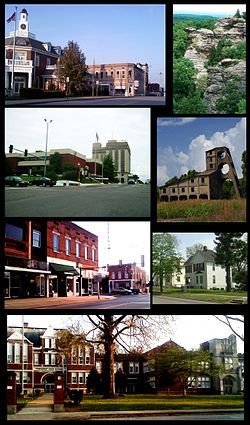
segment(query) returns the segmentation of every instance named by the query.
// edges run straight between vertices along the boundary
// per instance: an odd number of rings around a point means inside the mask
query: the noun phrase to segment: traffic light
[[[13,153],[13,145],[10,145],[9,148],[9,153]]]
[[[28,153],[28,151],[29,150],[25,149],[24,154],[25,157],[27,157]]]

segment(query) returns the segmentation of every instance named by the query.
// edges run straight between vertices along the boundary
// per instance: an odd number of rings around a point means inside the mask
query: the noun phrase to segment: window
[[[195,263],[197,264],[193,264],[193,271],[196,272],[204,271],[204,263]]]
[[[86,365],[90,364],[90,349],[91,348],[87,347],[85,349],[85,363]]]
[[[205,178],[203,176],[201,179],[201,183],[204,183],[205,182]]]
[[[49,365],[50,363],[50,354],[49,353],[45,353],[45,365]]]
[[[23,229],[19,227],[7,223],[5,226],[5,237],[8,238],[17,240],[22,241],[23,241]]]
[[[215,263],[213,263],[212,270],[215,271]]]
[[[130,362],[129,365],[129,373],[132,374],[139,374],[139,362]]]
[[[9,343],[7,343],[7,361],[8,363],[12,363],[13,361],[13,344]]]
[[[96,361],[96,366],[95,364],[97,372],[100,373],[101,373],[102,369],[102,362],[100,361]]]
[[[21,372],[15,372],[16,376],[16,383],[21,383]]]
[[[132,70],[129,70],[129,76],[131,79],[132,75]]]
[[[55,353],[51,353],[51,365],[55,365],[56,363],[56,354]]]
[[[86,261],[88,258],[88,248],[86,245],[84,248],[84,257]]]
[[[37,365],[39,364],[39,353],[35,353],[34,356],[34,364]]]
[[[80,255],[80,245],[81,247],[80,242],[76,242],[76,257],[78,257],[79,259]]]
[[[196,284],[200,283],[199,282],[199,276],[197,274],[196,279]]]
[[[73,384],[77,383],[77,373],[76,372],[72,372],[71,375],[71,383]]]
[[[77,351],[76,347],[72,347],[71,353],[72,355],[72,364],[77,364]]]
[[[29,372],[25,371],[23,373],[23,381],[24,383],[28,383],[28,373]]]
[[[119,69],[116,73],[117,77],[119,77]]]
[[[184,191],[185,193],[185,188],[183,186],[181,189],[182,194]]]
[[[23,359],[26,364],[28,361],[28,344],[26,343],[24,343],[23,348],[24,350],[23,355]]]
[[[192,273],[192,265],[187,265],[189,266],[185,266],[185,272],[188,273]]]
[[[15,343],[15,347],[14,345],[15,351],[15,358],[14,363],[20,363],[21,358],[20,355],[20,345],[19,343]]]
[[[197,378],[197,387],[200,388],[210,388],[210,378],[205,376],[202,376]]]
[[[121,277],[121,271],[119,271],[118,274],[118,279],[121,279],[122,275]]]
[[[100,74],[100,78],[103,79],[103,71],[101,71]]]
[[[83,372],[79,372],[78,375],[78,383],[80,384],[84,384],[85,383],[84,378],[84,373]]]
[[[191,187],[191,192],[195,192],[195,188],[193,187]]]
[[[32,243],[33,247],[35,247],[40,248],[41,246],[41,232],[37,230],[33,230]]]
[[[233,359],[230,357],[225,357],[224,361],[225,367],[225,368],[227,371],[233,369]]]
[[[66,238],[65,241],[65,245],[66,255],[70,255],[70,239]]]
[[[175,188],[172,188],[172,193],[175,193]]]
[[[92,260],[93,262],[96,261],[96,249],[94,248],[92,248]]]
[[[40,56],[37,54],[36,53],[35,60],[35,66],[39,66],[40,64]]]
[[[112,272],[111,278],[114,279],[115,279],[115,272]]]
[[[111,71],[111,77],[113,77],[113,71]]]
[[[46,65],[51,65],[51,58],[48,58],[47,56],[46,61]]]
[[[200,283],[203,284],[203,275],[201,275],[200,278]]]
[[[181,278],[180,275],[177,275],[177,282],[180,282]]]
[[[81,347],[79,347],[79,353],[78,351],[79,359],[79,364],[83,364],[83,359],[84,361],[83,356],[83,348]]]
[[[216,278],[214,274],[213,276],[213,284],[217,283],[216,282]]]
[[[55,234],[53,234],[53,251],[55,252],[59,252],[59,235]]]
[[[114,366],[114,370],[115,374],[118,370],[122,370],[123,372],[123,362],[115,362]]]

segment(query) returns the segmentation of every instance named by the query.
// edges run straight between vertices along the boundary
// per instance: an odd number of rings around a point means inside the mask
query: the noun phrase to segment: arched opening
[[[228,174],[229,170],[229,165],[227,164],[221,164],[220,169],[222,174],[224,175]]]
[[[197,199],[197,195],[191,195],[190,194],[189,199]]]
[[[226,152],[221,150],[217,152],[217,157],[220,159],[224,159],[226,155]]]
[[[187,195],[180,195],[179,198],[180,201],[185,200],[187,200]]]
[[[44,392],[47,393],[54,393],[55,383],[55,376],[52,374],[47,374],[43,376],[42,381],[44,384]]]
[[[200,194],[199,197],[199,199],[208,199],[208,195],[206,194]]]
[[[231,179],[224,179],[222,182],[222,193],[223,199],[232,199],[234,196],[234,190],[233,181],[232,183]]]
[[[124,183],[124,179],[125,178],[121,177],[120,182],[123,183]]]
[[[162,195],[160,200],[163,202],[168,202],[169,201],[169,197],[167,195],[163,195],[163,197]]]
[[[231,376],[226,376],[223,380],[224,395],[225,394],[233,394],[237,392],[236,384],[236,380]]]
[[[176,196],[171,196],[170,198],[170,202],[177,201],[178,201],[178,197]]]

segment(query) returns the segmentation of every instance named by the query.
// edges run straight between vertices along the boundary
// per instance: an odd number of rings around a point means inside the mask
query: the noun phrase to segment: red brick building
[[[91,293],[93,289],[94,279],[98,272],[98,237],[73,223],[67,221],[63,221],[15,220],[6,220],[5,225],[5,249],[4,253],[5,271],[5,284],[4,289],[6,298],[46,297],[53,296],[83,295]]]
[[[47,221],[47,260],[52,273],[50,277],[50,285],[53,295],[63,296],[72,295],[81,295],[88,294],[94,282],[94,277],[98,271],[98,237],[71,222],[63,221]]]
[[[108,265],[109,281],[109,291],[110,293],[115,289],[122,287],[128,289],[132,289],[137,288],[143,290],[141,291],[146,291],[147,286],[146,273],[143,269],[139,267],[134,263],[123,264],[121,262],[117,265]]]
[[[51,42],[46,42],[38,41],[35,35],[29,31],[29,17],[26,9],[22,9],[17,26],[15,40],[14,85],[13,89],[15,94],[19,94],[21,88],[29,88],[34,87],[48,89],[51,84],[56,84],[55,68],[61,55],[61,46],[53,46]],[[11,83],[13,60],[14,31],[13,30],[5,40],[5,88],[7,92],[11,89]]]

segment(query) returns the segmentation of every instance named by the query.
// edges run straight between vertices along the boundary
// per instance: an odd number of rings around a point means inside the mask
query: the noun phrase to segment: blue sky
[[[18,23],[21,10],[25,7],[29,15],[30,32],[35,34],[37,39],[41,41],[49,41],[54,45],[66,46],[69,40],[76,41],[85,54],[87,63],[92,64],[94,59],[96,64],[126,62],[139,63],[149,63],[150,82],[163,82],[165,69],[165,5],[156,5],[90,5],[68,4],[55,5],[51,4],[45,5],[34,5],[20,4],[18,8]],[[14,22],[7,24],[6,19],[12,15],[15,5],[6,5],[5,34],[7,36],[14,28]]]
[[[181,174],[185,173],[190,169],[194,169],[197,171],[205,171],[205,151],[214,147],[225,146],[229,148],[232,156],[237,173],[239,178],[242,177],[241,162],[242,153],[246,148],[246,118],[216,118],[209,117],[205,118],[157,118],[157,182],[158,186],[163,185],[166,181],[175,176],[179,177]]]
[[[242,4],[175,4],[173,10],[175,14],[189,14],[206,15],[218,17],[222,17],[233,16],[238,8],[241,13],[246,10],[246,5]]]

